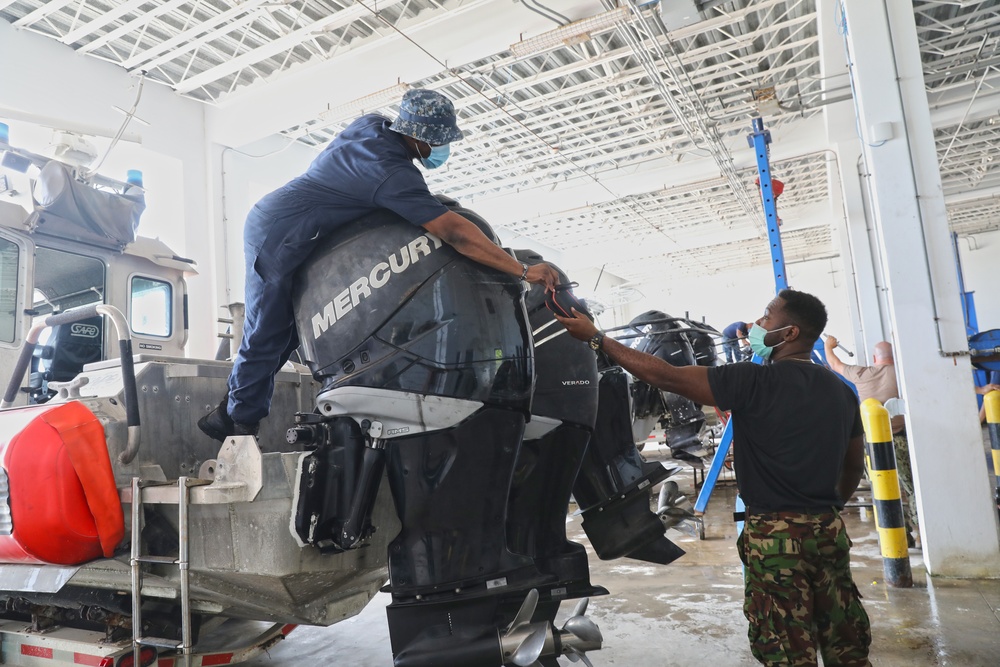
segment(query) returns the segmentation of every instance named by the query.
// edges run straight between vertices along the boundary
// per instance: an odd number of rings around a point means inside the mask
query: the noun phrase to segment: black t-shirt
[[[748,508],[761,511],[806,510],[844,506],[836,490],[849,440],[863,433],[858,400],[849,387],[833,373],[820,365],[792,360],[785,360],[766,365],[740,363],[708,368],[708,380],[718,408],[732,411],[734,457],[737,482],[741,495]]]

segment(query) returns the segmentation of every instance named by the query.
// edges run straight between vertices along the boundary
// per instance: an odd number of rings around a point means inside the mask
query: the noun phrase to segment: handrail
[[[114,306],[103,304],[91,304],[48,316],[29,330],[0,405],[0,409],[12,407],[20,385],[23,380],[41,333],[46,328],[80,321],[100,315],[108,317],[114,325],[118,334],[123,382],[124,401],[127,419],[128,439],[127,448],[119,455],[119,461],[124,464],[130,462],[138,452],[140,441],[140,418],[132,346],[131,330],[122,312]]]

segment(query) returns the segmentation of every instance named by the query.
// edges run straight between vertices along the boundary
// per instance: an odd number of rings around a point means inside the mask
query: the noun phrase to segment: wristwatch
[[[525,281],[528,273],[529,267],[526,263],[522,262],[521,261],[521,265],[523,269],[520,279],[521,281]]]
[[[601,350],[602,345],[605,338],[605,333],[599,332],[589,339],[589,345],[592,350],[597,351]]]

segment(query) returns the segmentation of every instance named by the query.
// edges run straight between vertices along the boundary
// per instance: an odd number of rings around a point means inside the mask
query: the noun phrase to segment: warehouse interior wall
[[[704,317],[706,322],[720,330],[734,321],[753,322],[763,314],[763,309],[775,295],[774,277],[770,265],[765,265],[737,272],[711,275],[665,276],[658,290],[653,286],[642,287],[644,298],[630,306],[633,316],[650,309],[660,310],[675,316],[683,316],[687,311],[692,319],[699,321]],[[839,258],[788,264],[789,287],[816,295],[827,307],[829,321],[826,331],[847,339],[851,326],[842,268]]]
[[[219,308],[231,303],[244,301],[244,258],[242,241],[245,218],[253,206],[260,198],[303,172],[318,153],[315,149],[281,136],[273,136],[236,149],[213,145],[213,167],[219,180],[216,220],[220,220],[223,234],[221,251],[217,255],[219,266]]]
[[[959,238],[959,251],[965,282],[965,290],[974,292],[976,312],[980,330],[996,329],[1000,328],[1000,229],[990,232]]]

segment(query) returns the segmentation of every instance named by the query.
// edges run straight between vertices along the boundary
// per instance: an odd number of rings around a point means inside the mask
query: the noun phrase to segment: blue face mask
[[[426,169],[435,169],[443,165],[447,160],[450,155],[450,144],[446,144],[439,146],[432,146],[428,157],[421,157],[421,162]]]
[[[748,333],[747,338],[753,352],[762,359],[766,359],[770,357],[774,349],[784,343],[784,341],[773,346],[769,346],[764,343],[767,334],[789,328],[791,325],[770,331],[767,330],[754,323]]]

